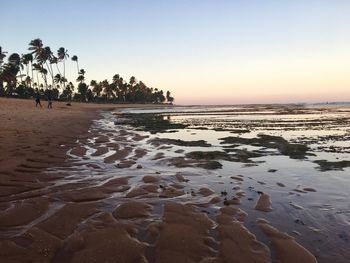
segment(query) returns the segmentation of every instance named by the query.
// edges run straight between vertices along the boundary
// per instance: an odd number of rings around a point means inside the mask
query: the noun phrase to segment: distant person
[[[47,108],[53,109],[52,108],[52,101],[51,94],[49,94],[48,97],[48,104]]]
[[[36,107],[39,105],[42,109],[42,106],[40,100],[40,95],[39,92],[36,96],[35,103],[36,101]]]

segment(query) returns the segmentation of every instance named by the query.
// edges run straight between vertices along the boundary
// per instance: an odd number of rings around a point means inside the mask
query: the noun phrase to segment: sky
[[[54,51],[63,45],[71,56],[76,54],[79,59],[79,66],[86,70],[86,79],[109,80],[117,73],[126,79],[134,76],[149,86],[171,92],[175,99],[175,104],[218,104],[350,101],[350,1],[346,0],[270,0],[263,1],[257,0],[135,0],[130,1],[96,0],[62,0],[58,1],[28,0],[4,1],[0,2],[0,46],[10,53],[26,53],[31,39],[39,38]],[[76,65],[70,60],[67,64],[67,76],[69,80],[76,80]]]

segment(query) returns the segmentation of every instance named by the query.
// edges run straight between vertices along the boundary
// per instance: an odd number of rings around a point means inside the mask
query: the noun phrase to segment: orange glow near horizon
[[[350,54],[339,51],[331,56],[323,56],[317,55],[306,57],[290,57],[280,58],[266,57],[254,62],[237,61],[231,64],[227,63],[214,71],[209,68],[204,68],[183,70],[180,78],[176,78],[171,74],[164,72],[163,78],[158,82],[166,83],[166,87],[174,93],[177,104],[219,104],[242,103],[274,103],[344,101],[350,101]]]

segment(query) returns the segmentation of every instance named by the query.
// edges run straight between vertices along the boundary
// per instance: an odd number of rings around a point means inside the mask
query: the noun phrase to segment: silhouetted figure
[[[48,104],[47,108],[51,108],[52,110],[52,101],[51,94],[49,94],[48,97]]]
[[[39,92],[36,96],[35,103],[36,101],[36,108],[39,104],[40,107],[42,107],[40,100],[40,96]]]

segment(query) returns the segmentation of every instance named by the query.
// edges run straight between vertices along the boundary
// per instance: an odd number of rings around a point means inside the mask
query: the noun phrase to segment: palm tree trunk
[[[22,80],[23,82],[22,77],[21,67],[19,67],[20,77],[21,83],[22,85]]]
[[[63,70],[63,74],[64,80],[63,85],[64,83],[64,90],[66,88],[65,81],[66,83],[65,78],[65,57],[63,60],[63,67],[64,65]]]
[[[4,95],[2,93],[4,92],[3,81],[4,80],[0,80],[0,96]]]
[[[42,73],[42,75],[45,85],[46,91],[48,88],[47,79],[45,74]]]
[[[49,73],[50,73],[52,81],[52,88],[54,85],[54,78],[51,63],[50,65],[46,62],[48,61],[45,62]]]
[[[36,73],[37,83],[38,87],[40,87],[40,84],[38,75],[38,71],[36,69]]]
[[[56,65],[57,70],[60,75],[61,75],[61,73],[58,66],[58,63],[55,63]]]
[[[26,64],[26,68],[27,76],[29,76],[29,64],[30,63]]]
[[[49,65],[50,67],[51,72],[50,76],[51,74],[52,88],[54,88],[54,75],[53,70],[51,62]]]
[[[32,79],[31,86],[32,88],[32,82],[34,81],[34,77],[33,70],[32,62],[30,62],[31,70],[32,75],[31,73],[32,77]]]

